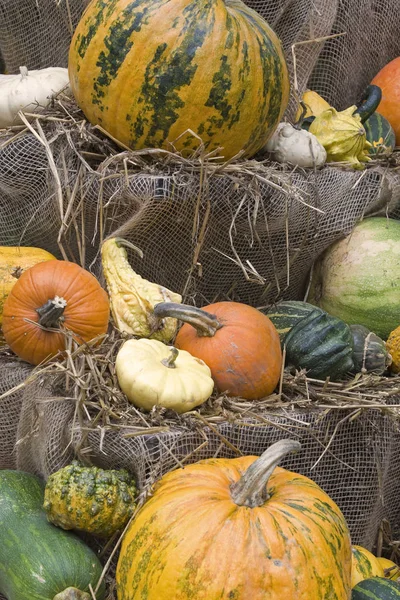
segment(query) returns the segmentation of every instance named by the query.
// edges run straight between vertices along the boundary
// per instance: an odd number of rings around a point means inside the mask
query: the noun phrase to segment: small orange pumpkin
[[[4,304],[2,328],[5,340],[15,354],[29,363],[36,365],[64,350],[66,338],[62,330],[70,330],[78,343],[87,342],[107,332],[109,317],[109,302],[107,294],[93,275],[75,263],[64,261],[53,260],[36,264],[24,272],[15,284]]]
[[[201,309],[191,306],[166,302],[156,305],[154,312],[155,316],[160,317],[172,316],[185,322],[175,340],[175,346],[186,351],[205,362],[209,367],[217,389],[221,392],[251,400],[267,396],[273,392],[279,380],[282,364],[282,357],[279,334],[270,319],[253,307],[241,303],[231,302],[221,302],[209,305]]]
[[[168,473],[156,485],[154,492],[128,527],[123,539],[116,574],[118,600],[189,600],[312,600],[323,599],[349,600],[351,581],[351,547],[349,531],[343,515],[337,505],[316,483],[304,476],[276,467],[283,456],[301,447],[295,440],[281,440],[270,447],[261,457],[245,456],[233,459],[208,459]]]
[[[397,57],[382,68],[374,78],[371,83],[380,87],[382,91],[382,98],[378,108],[378,112],[389,121],[396,135],[396,145],[400,146],[400,57]]]

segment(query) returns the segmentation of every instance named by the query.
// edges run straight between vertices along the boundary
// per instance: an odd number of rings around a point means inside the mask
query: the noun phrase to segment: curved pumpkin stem
[[[60,323],[63,319],[63,314],[67,304],[66,300],[63,297],[56,296],[51,300],[49,299],[44,305],[35,311],[39,314],[39,318],[38,322],[41,326],[49,328],[59,328]]]
[[[91,600],[92,596],[88,593],[72,587],[69,587],[54,596],[53,600]]]
[[[180,320],[193,326],[197,331],[198,336],[210,337],[214,336],[217,330],[223,327],[223,326],[218,320],[216,316],[209,313],[196,307],[188,305],[169,302],[157,304],[154,308],[154,314],[157,318],[172,317]]]
[[[169,368],[176,368],[176,366],[175,362],[179,354],[179,353],[178,349],[172,346],[170,349],[171,351],[170,355],[166,358],[160,361],[165,366]]]
[[[268,481],[275,468],[286,455],[292,452],[300,451],[301,445],[298,441],[287,439],[276,442],[271,446],[253,463],[250,466],[241,478],[231,486],[231,495],[233,502],[239,506],[246,506],[252,508],[262,506],[269,498],[267,487]]]

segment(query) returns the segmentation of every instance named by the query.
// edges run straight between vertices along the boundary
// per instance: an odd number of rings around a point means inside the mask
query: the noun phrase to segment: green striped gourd
[[[288,301],[281,301],[272,306],[267,309],[261,311],[271,320],[278,332],[282,346],[289,331],[302,319],[307,316],[313,311],[318,310],[315,306],[306,302],[302,301],[286,300]]]
[[[289,86],[287,68],[279,39],[260,15],[238,0],[92,0],[76,29],[70,46],[69,71],[71,87],[77,102],[91,123],[99,125],[117,140],[133,149],[149,147],[171,149],[171,141],[177,150],[189,154],[198,147],[201,137],[208,152],[224,147],[220,154],[229,159],[243,149],[245,157],[253,155],[264,146],[281,119],[288,102]]]
[[[367,579],[362,581],[355,586],[352,591],[351,600],[400,600],[400,585],[396,582],[389,579],[378,577]]]
[[[369,154],[379,157],[391,154],[393,151],[396,144],[396,139],[394,131],[388,120],[375,111],[364,123],[364,128],[366,132],[366,139],[373,145],[369,150]]]
[[[0,592],[9,600],[91,600],[90,585],[95,589],[102,572],[102,567],[95,553],[76,535],[58,528],[48,522],[42,506],[44,495],[44,484],[35,476],[24,472],[9,470],[0,470],[0,529],[1,533],[0,554]],[[103,600],[105,593],[103,583],[96,593],[96,600]]]
[[[339,319],[317,309],[294,325],[287,335],[285,340],[287,364],[294,366],[298,370],[302,369],[306,370],[308,377],[323,380],[328,377],[333,381],[340,379],[354,368],[353,357],[353,343],[351,330],[348,325]]]

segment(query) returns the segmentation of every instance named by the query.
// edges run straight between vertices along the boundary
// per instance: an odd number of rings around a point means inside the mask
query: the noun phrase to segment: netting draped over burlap
[[[60,257],[81,263],[102,278],[98,244],[107,236],[120,235],[143,249],[144,258],[129,254],[132,266],[144,277],[182,293],[186,302],[200,305],[229,298],[261,307],[280,298],[302,299],[306,292],[309,273],[315,259],[334,241],[346,235],[363,216],[383,213],[400,219],[400,176],[394,161],[376,162],[363,172],[328,166],[317,172],[294,170],[268,162],[251,161],[224,166],[204,165],[200,156],[191,162],[175,156],[150,153],[125,153],[86,123],[76,105],[65,103],[55,107],[48,118],[32,122],[30,130],[17,130],[0,138],[0,245],[40,246]],[[372,547],[382,519],[389,519],[394,529],[399,528],[398,498],[400,494],[399,434],[393,414],[366,408],[349,421],[347,411],[317,408],[266,409],[263,422],[219,422],[214,426],[180,423],[166,431],[144,435],[126,435],[115,426],[95,427],[77,421],[77,401],[62,385],[55,389],[42,377],[0,398],[0,468],[19,468],[46,476],[79,454],[102,466],[127,468],[135,472],[142,488],[175,466],[215,455],[258,454],[270,443],[283,436],[298,436],[304,446],[302,452],[284,464],[315,479],[338,503],[348,520],[354,541]],[[339,109],[355,103],[378,69],[400,53],[400,13],[397,0],[248,0],[248,4],[260,12],[281,37],[294,83],[292,44],[336,34],[346,35],[296,46],[297,82],[300,93],[308,85],[321,93]],[[85,6],[85,0],[0,0],[0,49],[8,72],[16,72],[23,63],[30,69],[49,66],[66,66],[70,35]],[[22,384],[32,369],[10,357],[1,356],[0,395]],[[286,116],[292,118],[298,103],[293,93]]]
[[[400,525],[400,510],[398,504],[398,481],[400,477],[399,449],[400,433],[398,425],[392,416],[378,410],[366,411],[353,418],[354,409],[348,414],[340,410],[292,408],[278,408],[267,410],[261,420],[238,415],[227,420],[217,419],[213,425],[193,418],[178,421],[168,431],[146,435],[134,435],[135,427],[100,426],[86,429],[81,427],[75,413],[76,406],[68,394],[57,395],[57,390],[43,376],[22,391],[23,407],[17,430],[10,432],[20,440],[12,453],[17,467],[46,477],[58,468],[69,463],[75,455],[104,468],[126,468],[135,474],[142,490],[170,470],[207,457],[234,457],[243,454],[259,455],[273,442],[286,437],[298,439],[302,445],[301,452],[284,460],[283,466],[312,478],[337,502],[346,517],[354,542],[370,547],[374,544],[382,520],[387,519],[395,531]],[[19,409],[9,397],[7,408],[11,414]],[[5,415],[4,410],[0,414],[0,430],[6,430]],[[398,403],[399,397],[391,402]]]

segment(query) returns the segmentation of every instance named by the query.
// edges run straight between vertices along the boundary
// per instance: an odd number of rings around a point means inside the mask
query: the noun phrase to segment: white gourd
[[[214,384],[209,367],[200,359],[193,357],[189,352],[166,345],[159,340],[142,339],[130,339],[124,343],[117,354],[115,365],[118,382],[121,389],[126,395],[129,401],[136,406],[149,411],[155,406],[172,409],[179,413],[187,412],[206,401],[213,392]]]
[[[69,85],[68,69],[59,67],[51,67],[39,70],[28,71],[24,66],[20,68],[20,74],[14,75],[0,75],[0,128],[5,128],[22,122],[17,116],[20,110],[30,112],[34,112],[40,107],[44,108],[48,106],[53,96]]]
[[[327,156],[326,150],[318,140],[314,134],[302,129],[297,129],[288,123],[280,123],[273,135],[265,146],[263,150],[272,154],[272,156],[278,163],[286,163],[305,168],[320,167],[325,164]]]

